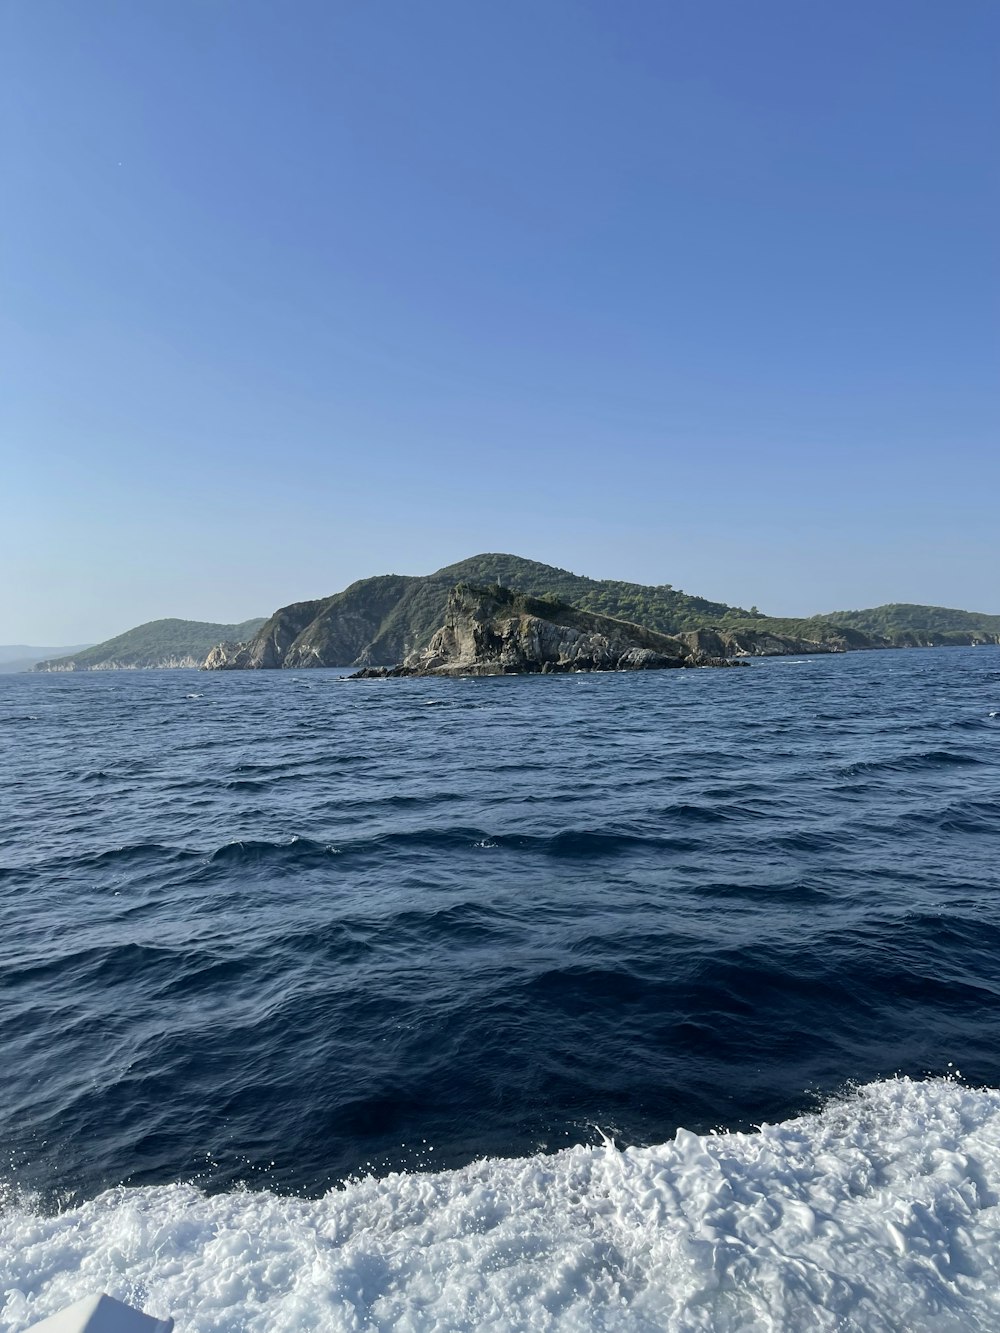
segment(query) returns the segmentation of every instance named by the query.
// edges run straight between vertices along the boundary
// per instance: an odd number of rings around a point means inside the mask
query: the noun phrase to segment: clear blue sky
[[[2,168],[0,640],[51,643],[93,640],[163,614],[232,621],[384,571],[423,573],[476,551],[508,550],[589,574],[655,582],[787,615],[910,599],[1000,612],[998,568],[998,164],[1000,9],[995,0],[600,0],[4,0],[0,9]]]

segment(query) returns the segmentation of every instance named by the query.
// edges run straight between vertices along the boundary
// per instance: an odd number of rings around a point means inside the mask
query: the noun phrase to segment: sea
[[[348,681],[336,670],[217,673],[182,671],[0,676],[0,1327],[12,1333],[100,1289],[194,1333],[368,1330],[1000,1330],[1000,647],[756,659],[739,668],[533,677]]]

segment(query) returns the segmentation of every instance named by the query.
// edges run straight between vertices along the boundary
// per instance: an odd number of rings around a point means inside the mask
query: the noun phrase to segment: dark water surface
[[[50,1195],[90,1196],[106,1185],[196,1179],[214,1190],[242,1181],[311,1194],[352,1173],[445,1166],[596,1139],[596,1126],[626,1142],[662,1142],[681,1124],[694,1131],[788,1118],[849,1081],[959,1068],[970,1081],[1000,1085],[1000,649],[982,647],[759,661],[742,670],[444,681],[341,682],[333,671],[214,674],[173,672],[0,676],[0,1048],[3,1058],[0,1134],[17,1181]]]

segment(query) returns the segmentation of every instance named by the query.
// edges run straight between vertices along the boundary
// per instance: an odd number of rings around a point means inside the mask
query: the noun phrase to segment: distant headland
[[[94,646],[67,655],[38,661],[32,669],[47,672],[110,670],[157,669],[176,667],[200,667],[211,648],[220,640],[247,637],[256,633],[265,622],[263,616],[231,625],[171,618],[148,622]]]
[[[222,670],[327,667],[393,667],[424,651],[446,624],[450,597],[458,584],[484,589],[499,587],[526,598],[542,599],[580,615],[600,616],[639,631],[680,641],[684,657],[704,661],[750,656],[845,652],[850,650],[1000,643],[1000,616],[930,606],[894,604],[864,610],[835,612],[802,619],[781,618],[687,594],[667,584],[654,586],[590,578],[514,555],[484,553],[424,576],[381,575],[361,580],[330,597],[285,605],[269,617],[228,625],[179,620],[154,621],[79,653],[38,663],[34,670],[67,671],[198,666]]]

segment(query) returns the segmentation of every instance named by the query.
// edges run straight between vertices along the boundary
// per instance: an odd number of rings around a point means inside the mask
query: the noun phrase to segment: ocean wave
[[[650,834],[625,828],[562,829],[550,834],[513,834],[491,833],[474,827],[456,826],[451,828],[427,827],[390,833],[343,844],[343,853],[357,854],[367,851],[394,852],[404,854],[422,850],[504,850],[555,859],[600,858],[652,848],[662,850],[686,850],[695,845],[688,840]]]
[[[840,769],[841,776],[855,776],[874,773],[902,773],[918,771],[981,765],[985,761],[975,756],[954,751],[934,749],[882,759],[857,762]]]
[[[901,827],[912,827],[924,830],[933,829],[945,833],[962,833],[980,835],[997,835],[1000,831],[1000,800],[966,800],[950,804],[941,809],[931,809],[908,812],[900,816],[897,822]]]
[[[358,1178],[314,1200],[246,1190],[209,1196],[190,1184],[117,1189],[50,1216],[9,1186],[0,1219],[0,1282],[3,1328],[14,1333],[98,1288],[176,1320],[179,1333],[283,1333],[287,1330],[437,1329],[734,1330],[971,1330],[1000,1326],[1000,1092],[942,1079],[919,1081],[900,1078],[867,1085],[813,1113],[750,1133],[696,1135],[680,1129],[672,1141],[650,1148],[572,1147],[549,1156],[482,1160],[456,1171]]]
[[[330,857],[338,853],[338,848],[306,838],[294,837],[286,842],[257,839],[239,840],[223,845],[212,852],[207,858],[209,866],[284,866],[290,869],[310,864],[323,863]]]
[[[283,839],[239,839],[202,851],[189,847],[174,847],[153,843],[136,843],[83,855],[71,854],[34,862],[25,867],[0,867],[0,880],[65,868],[76,876],[138,869],[146,864],[164,872],[174,866],[189,865],[186,881],[194,885],[207,877],[226,875],[235,870],[270,871],[283,874],[329,864],[332,857],[404,857],[420,853],[465,852],[492,849],[556,859],[601,858],[650,850],[662,851],[689,851],[700,845],[693,839],[623,827],[566,828],[547,834],[489,832],[474,826],[431,825],[345,838],[335,845],[299,835]],[[407,810],[436,804],[438,797],[398,794],[380,803],[383,808]],[[249,779],[227,786],[250,793],[263,785]],[[683,823],[693,816],[682,807],[678,816]],[[447,792],[441,799],[454,803],[459,797]],[[356,802],[362,813],[368,803]],[[664,812],[672,817],[674,808]]]
[[[13,867],[0,867],[0,882],[7,878],[22,878],[44,872],[61,872],[76,879],[89,878],[90,874],[139,869],[145,866],[154,866],[159,870],[202,859],[197,852],[152,842],[137,842],[83,854],[76,851],[39,860],[34,860],[23,866]]]

